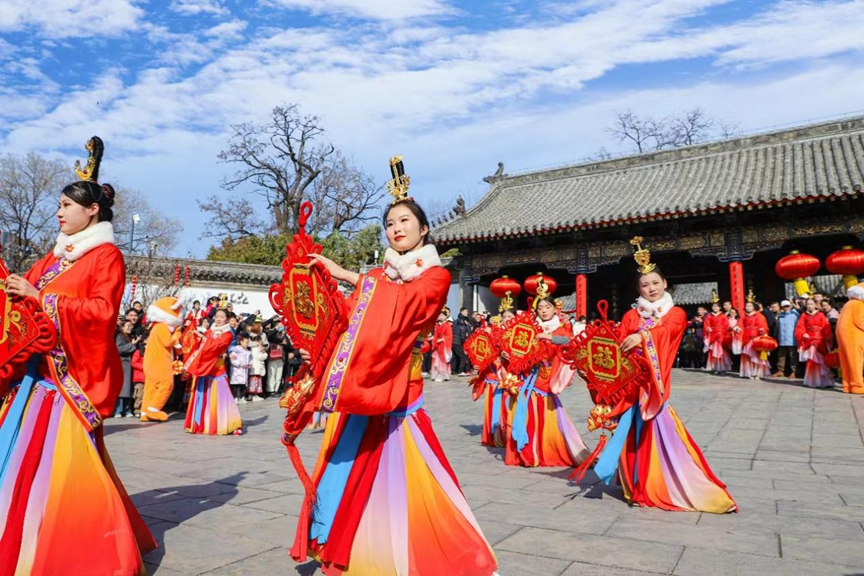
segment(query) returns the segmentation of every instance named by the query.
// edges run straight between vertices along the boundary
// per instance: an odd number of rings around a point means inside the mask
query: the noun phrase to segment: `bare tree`
[[[588,157],[588,161],[602,161],[611,159],[613,156],[606,148],[601,146],[593,155]]]
[[[337,150],[321,171],[320,175],[314,182],[309,196],[316,207],[311,229],[317,235],[334,232],[350,233],[369,221],[377,218],[377,213],[373,213],[372,208],[376,207],[384,195],[383,189],[376,182]]]
[[[681,115],[673,118],[669,121],[670,127],[670,132],[667,139],[676,147],[687,146],[693,145],[703,141],[709,138],[718,121],[708,116],[703,109],[697,107],[691,110],[685,112]]]
[[[146,252],[155,255],[163,255],[171,252],[176,246],[183,229],[182,221],[169,217],[153,207],[142,192],[135,190],[118,187],[115,199],[113,225],[118,245],[125,248],[132,253],[142,253],[141,243],[146,243],[148,247]],[[141,220],[135,224],[134,245],[130,247],[132,218],[137,214]]]
[[[734,122],[718,121],[718,134],[721,139],[729,139],[739,137],[742,133],[740,129],[742,123],[738,122]]]
[[[214,195],[204,202],[198,201],[200,210],[210,214],[210,219],[202,237],[206,237],[226,239],[230,241],[235,241],[242,238],[258,235],[266,232],[266,226],[249,201],[238,198],[231,198],[225,201]]]
[[[223,188],[232,191],[250,184],[253,191],[263,197],[272,213],[276,231],[288,235],[296,233],[300,207],[307,189],[324,169],[329,158],[335,151],[334,145],[320,141],[324,131],[317,116],[302,115],[296,104],[273,108],[269,122],[262,125],[247,123],[231,126],[232,134],[229,140],[228,148],[220,153],[219,157],[223,162],[239,164],[240,168],[232,178],[227,178],[223,183]],[[232,230],[219,226],[232,219],[219,213],[219,209],[227,207],[220,203],[209,202],[201,206],[202,210],[210,214],[213,234],[219,229],[223,236],[230,234]]]
[[[606,130],[622,142],[628,140],[634,144],[639,154],[651,150],[659,150],[674,145],[674,139],[673,134],[669,127],[668,119],[641,118],[631,111],[616,111],[616,120],[613,126]]]
[[[56,234],[56,228],[53,224],[53,217],[56,211],[58,197],[63,187],[74,179],[71,171],[63,162],[44,158],[33,152],[25,156],[8,155],[0,158],[0,229],[8,233],[9,245],[4,247],[4,254],[11,269],[20,270],[23,263],[30,255],[41,254],[51,245]]]

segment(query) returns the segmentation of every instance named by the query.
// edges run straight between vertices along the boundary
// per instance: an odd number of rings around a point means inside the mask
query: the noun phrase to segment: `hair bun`
[[[108,206],[110,207],[114,205],[115,198],[116,192],[112,185],[104,182],[101,186],[102,192],[107,201]]]

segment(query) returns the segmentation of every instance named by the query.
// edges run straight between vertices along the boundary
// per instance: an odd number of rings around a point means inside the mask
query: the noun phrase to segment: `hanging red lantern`
[[[775,267],[776,274],[787,281],[793,281],[796,292],[800,297],[809,292],[809,287],[805,278],[809,277],[816,273],[820,267],[820,263],[818,259],[812,255],[800,253],[798,250],[793,250],[789,254],[778,261]]]
[[[778,348],[778,341],[772,337],[763,334],[755,337],[752,342],[753,349],[760,353],[761,360],[766,360],[770,352]]]
[[[174,281],[174,285],[176,288],[179,284],[180,272],[180,268],[179,264],[176,264],[175,267]]]
[[[858,275],[864,273],[864,251],[859,249],[855,249],[851,246],[845,246],[840,250],[835,252],[828,256],[826,263],[826,268],[834,274],[839,274],[843,276],[843,281],[847,290],[858,283]]]
[[[184,284],[185,288],[190,286],[190,267],[188,264],[185,268],[185,273]]]
[[[553,294],[557,288],[557,283],[553,278],[546,276],[541,272],[536,273],[538,274],[529,277],[525,280],[524,285],[526,291],[533,296],[537,295],[538,284],[541,279],[545,282],[549,294]]]
[[[133,275],[131,279],[131,285],[130,298],[134,298],[136,292],[137,284],[137,273],[133,273]]]
[[[490,290],[492,294],[499,298],[503,298],[508,295],[517,296],[521,293],[521,286],[519,282],[514,279],[510,278],[506,275],[502,276],[502,277],[492,281],[490,285]]]
[[[826,354],[824,358],[825,364],[830,368],[834,368],[836,369],[841,367],[840,363],[839,352],[835,350]]]

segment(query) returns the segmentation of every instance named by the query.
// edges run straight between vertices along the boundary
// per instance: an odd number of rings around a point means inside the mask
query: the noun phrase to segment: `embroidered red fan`
[[[315,398],[323,372],[331,355],[347,325],[344,297],[329,272],[316,264],[310,255],[321,253],[322,248],[306,233],[305,226],[313,210],[311,202],[304,202],[300,208],[299,231],[286,246],[286,257],[282,262],[283,272],[282,283],[271,286],[269,296],[271,304],[280,316],[294,347],[307,350],[311,357],[311,368],[304,364],[293,379],[295,385],[285,393],[279,404],[288,410],[284,430],[283,442],[291,442],[302,431],[311,412],[306,405]]]
[[[559,358],[586,377],[587,384],[598,404],[598,399],[608,406],[613,406],[633,388],[643,371],[642,365],[632,352],[622,353],[620,349],[621,342],[617,334],[617,323],[607,319],[608,304],[604,299],[597,304],[601,318],[590,324],[566,346],[559,349]]]
[[[501,325],[500,330],[493,333],[498,348],[509,356],[508,371],[513,374],[520,374],[527,371],[549,355],[549,345],[536,337],[542,332],[530,314],[525,313],[516,316]]]
[[[24,374],[26,362],[34,355],[49,352],[56,344],[57,334],[54,325],[33,298],[15,299],[6,292],[6,279],[10,274],[4,263],[0,258],[0,396],[5,395],[6,388],[10,383]]]

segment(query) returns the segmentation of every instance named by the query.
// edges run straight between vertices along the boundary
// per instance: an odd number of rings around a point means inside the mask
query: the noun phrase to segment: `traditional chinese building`
[[[498,302],[488,291],[489,282],[504,274],[520,280],[540,271],[557,279],[559,296],[572,295],[579,314],[593,310],[598,299],[608,299],[613,315],[618,318],[635,300],[635,276],[630,238],[640,235],[684,303],[701,303],[716,285],[720,295],[742,309],[747,288],[752,288],[762,303],[786,297],[785,282],[775,274],[775,262],[795,248],[821,259],[845,245],[861,245],[864,235],[864,116],[718,142],[514,175],[500,174],[485,178],[491,187],[481,200],[467,212],[457,209],[451,218],[434,226],[434,234],[441,251],[457,247],[462,255],[457,258],[463,305],[476,309],[494,309]],[[817,277],[816,282],[827,292],[836,284],[832,278]]]

